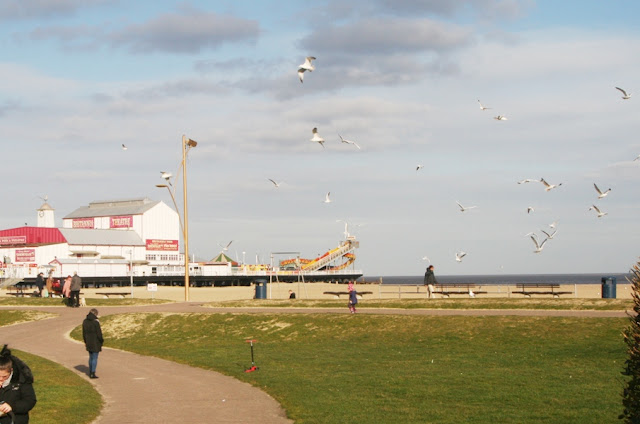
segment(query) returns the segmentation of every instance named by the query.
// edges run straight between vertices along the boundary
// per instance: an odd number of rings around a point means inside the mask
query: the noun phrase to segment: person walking
[[[45,283],[44,279],[43,274],[41,271],[37,276],[35,282],[36,287],[38,291],[38,296],[41,297],[42,297],[42,293],[44,288]]]
[[[434,286],[439,283],[437,283],[434,272],[434,267],[433,265],[429,265],[425,273],[424,280],[424,284],[427,288],[429,298],[434,298]]]
[[[86,349],[89,353],[89,378],[94,379],[99,378],[96,375],[96,371],[99,353],[102,349],[103,342],[104,342],[100,324],[98,317],[98,309],[92,308],[87,315],[82,325],[82,333]]]
[[[74,272],[74,275],[71,280],[70,291],[70,303],[72,307],[79,307],[79,296],[82,286],[82,282],[81,278],[77,274],[77,272]]]
[[[356,305],[358,302],[357,296],[357,292],[354,286],[353,282],[349,282],[348,286],[349,298],[348,306],[351,314],[357,313],[356,312]]]
[[[0,352],[0,424],[27,424],[29,421],[29,412],[35,405],[37,401],[33,385],[33,375],[29,367],[22,360],[12,355],[6,344]]]

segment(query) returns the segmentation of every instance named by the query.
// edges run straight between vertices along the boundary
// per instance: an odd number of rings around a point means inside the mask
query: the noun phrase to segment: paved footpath
[[[272,398],[257,388],[221,374],[156,358],[105,348],[99,357],[97,373],[99,379],[89,380],[105,400],[105,406],[95,424],[141,424],[165,422],[208,423],[291,423],[281,406]],[[68,333],[80,324],[88,312],[88,308],[44,307],[0,307],[0,309],[25,309],[51,312],[59,315],[55,318],[13,325],[0,328],[0,343],[7,343],[10,347],[29,352],[61,364],[88,379],[88,355],[82,344],[70,339]],[[489,310],[440,310],[362,309],[359,314],[498,316],[624,317],[627,313],[620,311]],[[151,306],[103,307],[98,308],[101,316],[120,313],[141,312],[256,313],[347,313],[347,309],[273,308],[209,308],[197,303],[182,302]]]

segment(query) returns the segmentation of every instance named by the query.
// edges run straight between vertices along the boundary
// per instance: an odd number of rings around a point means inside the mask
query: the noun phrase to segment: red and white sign
[[[94,218],[77,218],[72,220],[72,228],[83,229],[94,229],[95,225]]]
[[[17,249],[15,252],[15,262],[35,262],[35,249]]]
[[[179,249],[178,240],[166,240],[150,239],[146,239],[146,249],[153,251],[178,251]]]
[[[26,244],[27,240],[26,234],[22,236],[0,236],[0,245],[11,245],[22,244]]]
[[[131,216],[112,216],[114,217],[110,217],[110,228],[129,228],[133,226],[133,217]]]

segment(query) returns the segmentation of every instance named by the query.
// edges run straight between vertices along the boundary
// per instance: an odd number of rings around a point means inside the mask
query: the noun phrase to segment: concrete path
[[[127,423],[146,424],[162,422],[215,423],[292,423],[286,417],[285,412],[275,400],[260,390],[247,384],[211,371],[191,367],[156,358],[105,348],[99,358],[97,375],[101,378],[90,380],[105,400],[105,406],[95,424]],[[71,340],[67,334],[83,321],[89,308],[41,307],[6,307],[1,309],[25,309],[51,312],[59,315],[55,318],[14,325],[0,328],[0,343],[44,357],[73,370],[86,378],[88,370],[88,356],[83,344]],[[627,317],[624,311],[512,310],[469,310],[369,309],[361,308],[358,313],[365,314],[421,315],[444,316],[460,315],[475,316],[548,316],[571,317]],[[130,307],[98,307],[101,316],[113,314],[136,312],[259,313],[348,313],[347,309],[275,308],[208,308],[199,303],[183,303]]]

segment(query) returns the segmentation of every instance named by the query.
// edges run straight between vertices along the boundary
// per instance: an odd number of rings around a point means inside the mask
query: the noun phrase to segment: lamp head
[[[167,188],[169,187],[165,184],[156,184],[156,187],[161,188]]]

